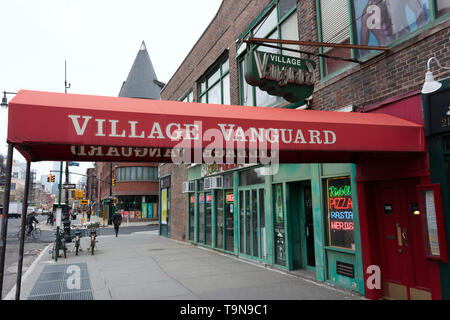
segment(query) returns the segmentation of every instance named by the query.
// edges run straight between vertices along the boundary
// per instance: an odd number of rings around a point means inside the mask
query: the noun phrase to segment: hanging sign
[[[429,125],[424,127],[429,130],[426,130],[425,134],[428,135],[450,132],[450,87],[445,90],[441,90],[435,93],[429,95],[427,98],[429,102],[428,106],[425,110],[425,119],[428,118],[429,120]]]
[[[314,61],[302,59],[295,57],[281,55],[253,50],[246,57],[246,64],[245,79],[250,85],[259,87],[261,90],[266,91],[269,95],[280,96],[291,103],[300,102],[312,95],[314,88],[314,73],[315,65]]]

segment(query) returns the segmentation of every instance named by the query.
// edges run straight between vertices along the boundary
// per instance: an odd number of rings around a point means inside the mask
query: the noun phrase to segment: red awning
[[[171,162],[170,153],[179,147],[181,142],[191,150],[198,150],[221,147],[228,150],[252,150],[252,146],[267,144],[269,150],[276,145],[279,150],[280,162],[354,162],[355,155],[374,153],[425,152],[423,126],[392,116],[384,114],[344,113],[339,112],[234,106],[97,96],[56,93],[21,90],[9,104],[8,142],[13,144],[28,161],[56,160],[103,161],[141,161]],[[192,162],[200,162],[192,156]]]

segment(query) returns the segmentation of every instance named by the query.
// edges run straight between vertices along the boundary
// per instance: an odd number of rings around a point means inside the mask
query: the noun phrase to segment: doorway
[[[239,204],[240,214],[239,225],[240,249],[239,251],[241,255],[245,255],[257,259],[263,260],[267,257],[266,240],[265,213],[264,204],[264,186],[252,186],[239,189]]]
[[[310,181],[306,181],[304,182],[293,182],[288,184],[289,188],[289,213],[291,222],[290,225],[290,233],[292,236],[292,253],[293,269],[307,269],[313,271],[315,270],[315,258],[314,235],[314,230],[311,185]]]
[[[418,201],[416,187],[420,181],[416,179],[394,181],[377,182],[372,190],[374,195],[378,232],[379,251],[383,296],[388,299],[431,299],[431,284],[429,263],[425,258],[421,235],[420,213],[416,210]]]

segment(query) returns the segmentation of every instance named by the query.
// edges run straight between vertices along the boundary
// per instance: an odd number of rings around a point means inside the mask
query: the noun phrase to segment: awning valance
[[[356,154],[363,153],[425,152],[423,126],[392,116],[384,114],[344,113],[339,112],[234,106],[166,101],[56,93],[21,90],[9,104],[8,142],[13,144],[28,161],[54,160],[103,161],[139,161],[170,162],[173,150],[183,146],[192,151],[223,147],[227,150],[248,150],[266,144],[268,150],[278,148],[280,162],[352,162]],[[192,154],[192,162],[199,162]]]

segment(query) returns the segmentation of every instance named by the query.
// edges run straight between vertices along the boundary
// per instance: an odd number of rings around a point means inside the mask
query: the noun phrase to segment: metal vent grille
[[[345,276],[352,278],[354,278],[354,266],[355,265],[338,261],[336,263],[336,270],[337,274]]]
[[[93,300],[93,295],[86,263],[75,263],[73,264],[51,265],[45,266],[37,280],[27,300]],[[68,287],[67,283],[72,273],[70,271],[66,272],[70,266],[78,266],[80,274],[80,287],[74,289]]]

